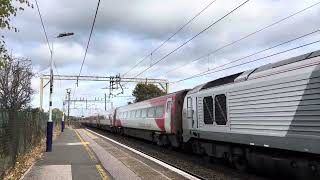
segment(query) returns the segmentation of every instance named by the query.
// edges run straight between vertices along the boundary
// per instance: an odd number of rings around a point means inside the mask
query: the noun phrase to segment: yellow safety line
[[[95,156],[94,155],[88,146],[88,142],[85,142],[76,130],[74,130],[82,144],[87,152],[90,158],[90,159],[95,160],[96,160]]]
[[[93,153],[89,147],[88,146],[89,143],[84,141],[82,137],[81,137],[77,131],[78,130],[74,130],[81,142],[81,143],[85,148],[85,149],[89,155],[92,160],[96,160],[96,159]],[[105,171],[100,164],[97,164],[96,167],[97,170],[103,180],[109,180],[109,177]],[[90,136],[87,131],[83,131],[89,136]],[[92,135],[90,132],[91,136],[93,136],[95,135]]]
[[[96,168],[98,171],[103,180],[109,180],[109,177],[105,171],[99,163],[98,165],[97,163]]]

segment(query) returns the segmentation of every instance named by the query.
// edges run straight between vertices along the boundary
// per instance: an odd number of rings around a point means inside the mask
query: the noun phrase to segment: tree
[[[7,55],[7,61],[4,65],[2,69],[0,69],[0,107],[5,109],[16,110],[27,108],[31,100],[31,96],[34,92],[31,86],[31,79],[33,76],[32,70],[31,61],[27,59],[15,59]]]
[[[0,0],[0,25],[1,29],[7,29],[12,30],[12,29],[17,32],[18,31],[17,28],[16,28],[10,24],[12,15],[13,16],[16,16],[18,11],[23,11],[24,9],[24,7],[22,6],[26,5],[33,8],[33,5],[27,0]]]
[[[16,32],[19,30],[11,24],[11,20],[12,16],[16,16],[18,12],[19,11],[23,11],[24,9],[24,7],[22,7],[26,5],[29,7],[33,8],[33,5],[27,0],[0,0],[0,29],[2,30],[6,29],[10,30],[14,30]],[[5,36],[1,35],[0,40],[0,69],[3,68],[4,64],[6,63],[5,58],[2,58],[3,55],[6,54],[5,44],[4,37]]]
[[[4,42],[3,40],[0,40],[0,68],[1,70],[4,66],[7,59],[9,58],[8,55],[7,51],[5,47]]]
[[[60,109],[56,108],[52,109],[52,117],[54,122],[56,122],[56,123],[61,121],[63,113]]]
[[[135,102],[138,102],[149,99],[161,96],[166,95],[166,92],[165,92],[156,86],[157,85],[151,84],[146,84],[140,83],[136,85],[135,89],[134,89],[132,94],[135,98]]]

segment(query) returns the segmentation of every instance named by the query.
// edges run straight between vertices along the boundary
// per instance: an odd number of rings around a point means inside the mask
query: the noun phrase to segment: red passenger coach
[[[115,110],[115,115],[113,124],[116,128],[118,132],[145,139],[157,142],[160,145],[165,145],[170,144],[174,146],[178,146],[180,141],[181,140],[177,138],[182,134],[182,119],[181,114],[183,101],[187,91],[183,90],[178,92],[140,102],[120,107]]]

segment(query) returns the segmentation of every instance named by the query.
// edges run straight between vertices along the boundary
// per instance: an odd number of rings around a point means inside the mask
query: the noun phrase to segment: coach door
[[[165,128],[166,132],[171,132],[171,121],[172,115],[171,117],[172,109],[172,98],[168,98],[166,103],[165,118]]]
[[[193,104],[192,99],[193,101],[192,97],[187,97],[187,119],[188,125],[190,122],[192,129],[193,129],[197,128],[197,124],[196,119],[194,116],[195,112],[194,114]]]

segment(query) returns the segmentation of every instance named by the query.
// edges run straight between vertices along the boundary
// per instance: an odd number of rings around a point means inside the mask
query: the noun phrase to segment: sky
[[[245,0],[217,0],[207,9],[159,49],[150,56],[151,52],[210,3],[213,0],[101,0],[100,6],[97,17],[87,56],[81,75],[110,76],[121,75],[125,73],[144,57],[149,56],[144,61],[126,75],[125,77],[133,77],[159,60],[164,59],[137,77],[146,78],[157,78],[166,79],[172,82],[189,77],[240,58],[315,31],[319,29],[320,4],[282,21],[250,36],[254,32],[319,2],[315,0],[251,0],[228,16],[215,24],[179,49],[165,58],[162,58],[241,4]],[[64,75],[78,75],[83,58],[98,0],[84,0],[70,1],[56,0],[38,0],[39,5],[50,42],[54,50],[53,57],[55,64],[54,73]],[[7,47],[12,54],[17,57],[25,57],[32,60],[33,70],[36,75],[32,80],[32,87],[36,90],[31,103],[33,107],[39,107],[40,75],[49,74],[50,54],[36,9],[26,8],[24,12],[19,12],[11,23],[19,29],[17,33],[5,30],[1,32],[5,37]],[[169,92],[191,88],[217,78],[255,68],[263,65],[320,49],[320,42],[263,60],[204,76],[176,83],[170,83]],[[109,84],[105,82],[86,82],[80,81],[77,88],[74,81],[54,81],[53,107],[62,108],[62,102],[65,97],[67,87],[72,89],[71,99],[87,98],[88,99],[102,98],[110,92],[104,88]],[[242,60],[232,65],[256,59],[312,42],[320,39],[320,31],[303,38],[263,52]],[[104,103],[89,104],[87,110],[84,103],[71,104],[71,114],[78,115],[104,114]],[[125,85],[123,97],[112,98],[114,107],[125,105],[128,101],[132,101],[131,94],[135,84],[130,83]],[[44,110],[48,109],[48,98],[49,90],[47,86],[44,90]],[[60,32],[75,32],[74,36],[55,39]],[[238,41],[231,46],[223,47],[235,41]],[[205,57],[198,61],[190,63],[200,57]],[[220,48],[220,50],[212,54],[208,54]],[[112,107],[108,102],[107,109]],[[173,71],[177,67],[182,67]]]

